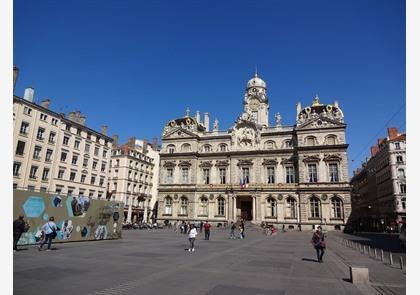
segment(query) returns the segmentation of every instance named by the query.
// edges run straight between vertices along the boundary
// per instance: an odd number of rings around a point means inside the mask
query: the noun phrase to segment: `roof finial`
[[[186,112],[186,117],[189,117],[190,115],[190,111],[189,107],[187,107]]]
[[[257,65],[255,63],[255,72],[254,77],[258,77]]]

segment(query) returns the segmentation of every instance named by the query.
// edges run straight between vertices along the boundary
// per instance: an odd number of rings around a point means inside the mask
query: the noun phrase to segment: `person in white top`
[[[48,246],[47,251],[50,251],[51,249],[51,245],[52,239],[54,239],[56,237],[58,229],[59,230],[60,230],[57,226],[54,221],[54,217],[50,217],[48,222],[43,225],[41,229],[45,234],[45,238],[38,248],[39,251],[41,251],[44,244],[46,244],[48,241]]]
[[[197,230],[194,225],[195,224],[190,224],[190,229],[189,227],[188,235],[190,246],[191,247],[187,250],[190,252],[194,252],[195,251],[194,246],[195,239],[197,234]]]

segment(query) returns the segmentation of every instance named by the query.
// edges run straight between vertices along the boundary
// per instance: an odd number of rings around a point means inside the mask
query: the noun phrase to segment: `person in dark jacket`
[[[325,251],[326,245],[325,240],[325,236],[323,232],[322,231],[322,227],[320,226],[319,225],[316,231],[317,232],[314,232],[311,242],[315,249],[316,250],[318,262],[321,263],[323,262],[323,256]]]
[[[17,245],[20,238],[23,232],[25,232],[26,226],[26,222],[24,221],[24,217],[21,213],[18,218],[19,219],[14,220],[13,225],[13,250],[16,251],[17,251]]]

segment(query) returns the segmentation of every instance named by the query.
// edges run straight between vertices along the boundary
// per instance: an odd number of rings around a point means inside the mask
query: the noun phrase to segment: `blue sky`
[[[304,105],[310,104],[314,95],[319,94],[322,103],[330,103],[337,99],[345,114],[351,173],[369,153],[369,146],[374,144],[373,136],[386,134],[385,124],[405,102],[405,1],[391,0],[314,1],[310,0],[280,1],[250,1],[246,0],[218,1],[181,0],[151,1],[122,0],[108,1],[32,1],[14,0],[14,64],[21,69],[15,94],[23,96],[24,88],[30,86],[35,87],[35,98],[39,101],[45,98],[52,99],[51,109],[60,112],[67,112],[78,109],[87,116],[87,124],[98,131],[103,123],[109,125],[109,134],[120,134],[120,142],[131,136],[142,138],[160,137],[165,123],[184,114],[188,106],[192,111],[209,112],[212,120],[217,116],[221,130],[230,128],[242,110],[242,101],[246,83],[252,77],[256,63],[260,75],[267,83],[270,108],[270,121],[274,124],[274,113],[280,112],[286,125],[295,124],[295,105],[298,100]],[[387,124],[405,130],[405,107]]]

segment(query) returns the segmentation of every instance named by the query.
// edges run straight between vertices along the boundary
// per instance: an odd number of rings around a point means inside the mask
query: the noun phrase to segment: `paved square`
[[[229,231],[224,229],[213,229],[209,241],[204,241],[204,234],[199,235],[196,242],[196,252],[191,253],[185,250],[188,246],[187,236],[166,229],[153,231],[139,230],[124,231],[122,240],[90,242],[81,242],[52,245],[58,249],[50,252],[38,252],[34,246],[29,246],[24,250],[14,253],[14,294],[154,294],[192,294],[196,295],[259,294],[263,295],[280,294],[369,294],[373,288],[358,288],[348,282],[349,276],[347,267],[339,257],[343,255],[333,233],[328,235],[328,247],[323,264],[315,262],[315,251],[309,243],[311,236],[311,232],[294,232],[280,233],[276,236],[265,236],[259,228],[251,228],[246,231],[246,239],[228,240]],[[401,283],[397,284],[398,290],[405,290]]]

